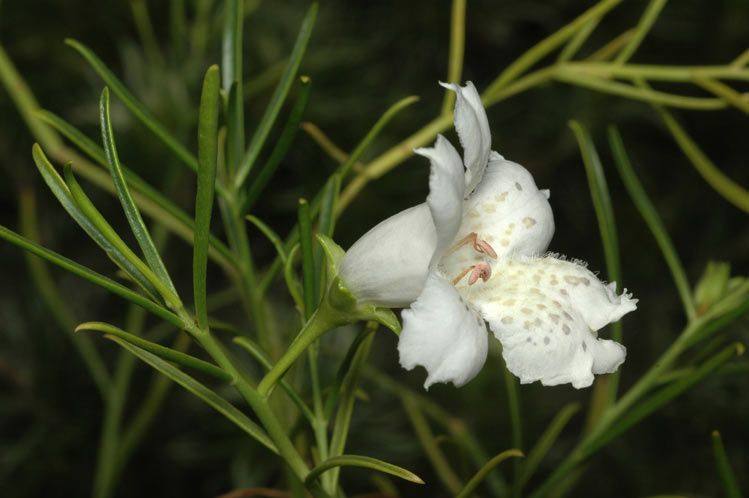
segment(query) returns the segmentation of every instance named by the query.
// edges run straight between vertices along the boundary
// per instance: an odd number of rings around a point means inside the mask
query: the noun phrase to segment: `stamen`
[[[484,240],[479,238],[476,232],[471,232],[470,234],[457,242],[450,248],[446,251],[446,255],[451,254],[465,245],[470,243],[477,252],[487,255],[493,259],[497,259],[497,254],[490,244]]]
[[[452,280],[452,284],[455,285],[470,272],[468,283],[468,285],[473,285],[480,279],[485,283],[491,276],[491,266],[485,262],[480,262],[477,264],[469,267],[464,270],[456,277]]]
[[[471,266],[462,271],[459,275],[452,280],[452,284],[455,285],[467,274],[471,271],[472,271],[474,267],[472,266]]]
[[[485,283],[491,276],[491,268],[486,262],[481,262],[474,266],[471,272],[468,283],[469,285],[473,285],[480,278]]]

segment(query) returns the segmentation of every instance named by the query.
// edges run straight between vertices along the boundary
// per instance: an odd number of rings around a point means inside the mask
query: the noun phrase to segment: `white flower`
[[[616,342],[597,338],[598,330],[636,308],[636,300],[626,293],[616,295],[614,283],[605,285],[579,261],[570,261],[544,254],[555,229],[547,190],[539,190],[528,170],[492,151],[488,120],[475,87],[469,82],[466,86],[442,85],[456,92],[455,124],[464,152],[463,161],[449,141],[439,135],[434,147],[415,150],[432,161],[427,202],[405,210],[380,223],[358,240],[344,256],[339,275],[359,301],[383,306],[411,308],[402,311],[403,327],[398,346],[401,366],[409,370],[420,364],[428,371],[425,388],[436,382],[452,382],[459,387],[475,377],[486,361],[488,342],[486,323],[503,346],[502,353],[508,369],[524,383],[539,381],[545,385],[570,383],[577,388],[590,386],[595,374],[612,373],[624,362],[626,349]]]

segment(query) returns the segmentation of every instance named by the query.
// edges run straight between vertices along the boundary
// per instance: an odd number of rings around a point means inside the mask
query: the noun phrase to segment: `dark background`
[[[551,188],[557,228],[550,250],[588,261],[594,271],[605,267],[584,169],[567,120],[576,118],[590,128],[602,154],[619,227],[624,283],[640,300],[639,310],[624,320],[628,358],[622,370],[623,388],[633,384],[685,325],[678,298],[660,252],[621,185],[606,148],[606,125],[619,125],[635,168],[671,235],[693,284],[709,260],[730,260],[735,274],[749,274],[749,233],[746,216],[708,186],[685,158],[648,105],[553,83],[504,101],[488,110],[495,150],[528,167],[541,188]],[[8,498],[86,496],[90,490],[100,425],[100,403],[85,368],[34,288],[20,250],[0,242],[0,495]],[[302,69],[314,82],[306,119],[322,127],[344,150],[351,150],[388,106],[405,95],[418,94],[422,101],[404,111],[384,130],[367,155],[373,157],[417,130],[439,112],[448,51],[450,1],[324,1]],[[97,104],[102,82],[62,39],[73,36],[91,47],[156,115],[193,149],[200,76],[206,67],[220,60],[220,37],[214,32],[205,57],[176,67],[169,31],[168,2],[151,2],[150,11],[167,62],[157,66],[143,58],[127,1],[5,1],[0,4],[0,40],[43,106],[48,108],[98,139]],[[720,428],[732,463],[746,489],[749,464],[749,381],[745,372],[709,378],[597,455],[571,496],[625,497],[680,493],[696,496],[722,496],[710,446],[710,431]],[[266,454],[253,453],[234,428],[185,392],[174,389],[149,437],[125,472],[118,496],[212,496],[247,483],[270,462]],[[530,46],[576,17],[591,1],[469,1],[463,80],[472,80],[480,90]],[[744,0],[680,1],[669,4],[633,61],[647,64],[726,64],[748,47],[749,4]],[[31,186],[36,192],[44,244],[111,276],[113,268],[56,203],[36,173],[29,151],[33,140],[4,89],[0,91],[0,224],[16,228],[18,189]],[[444,496],[395,399],[365,382],[371,401],[358,404],[348,451],[385,458],[416,472],[430,483],[424,488],[401,486],[403,496]],[[254,213],[283,233],[293,224],[298,196],[312,196],[337,165],[301,132]],[[385,177],[370,184],[340,219],[335,238],[345,248],[379,220],[425,199],[428,162],[412,158]],[[437,385],[428,393],[450,411],[465,417],[492,454],[511,446],[500,363],[495,356],[475,381],[463,389]],[[673,112],[719,167],[738,183],[749,187],[747,120],[738,110]],[[307,4],[294,1],[261,3],[245,22],[245,76],[252,78],[288,55]],[[167,151],[120,105],[113,104],[114,126],[122,159],[156,186],[176,175],[171,195],[190,213],[194,189],[191,175],[182,175]],[[126,305],[102,291],[58,270],[52,272],[79,321],[104,320],[121,323]],[[588,400],[591,390],[521,386],[526,441],[532,443],[566,402]],[[636,23],[647,2],[632,0],[612,11],[582,49],[583,56]],[[398,368],[394,338],[379,334],[371,361],[418,389],[424,372],[405,373]],[[167,247],[165,259],[180,286],[189,289],[189,247],[176,241]],[[573,445],[585,419],[579,413],[542,465],[539,475],[549,473]],[[272,92],[269,86],[247,100],[247,129],[254,128]],[[98,192],[93,198],[116,226],[125,226],[115,199]],[[273,248],[253,232],[257,260],[270,261]],[[151,372],[140,366],[132,387],[134,400],[144,390]],[[351,493],[372,490],[361,474],[350,472]],[[742,319],[725,333],[747,341],[747,319]],[[290,304],[280,288],[274,299],[288,311]],[[100,343],[106,359],[114,359],[114,346]],[[688,86],[672,87],[687,94],[700,94]]]

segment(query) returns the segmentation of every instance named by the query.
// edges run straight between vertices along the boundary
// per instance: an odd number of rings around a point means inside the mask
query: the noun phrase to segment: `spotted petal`
[[[429,207],[424,203],[400,212],[377,225],[359,239],[346,253],[341,263],[339,274],[349,290],[354,294],[361,303],[369,303],[386,307],[406,307],[417,299],[422,290],[428,274],[429,264],[436,247],[436,233]]]
[[[486,326],[482,318],[465,303],[454,287],[436,272],[431,272],[428,277],[426,284],[419,298],[407,309],[402,312],[403,328],[399,339],[398,348],[401,366],[409,370],[421,365],[426,368],[428,375],[424,385],[427,389],[435,382],[451,382],[459,387],[475,377],[485,363],[488,345]]]
[[[553,214],[548,201],[549,195],[548,190],[539,190],[531,174],[523,166],[505,159],[494,153],[482,181],[467,202],[460,234],[474,232],[492,245],[500,258],[509,255],[537,256],[544,253],[554,233],[554,223]]]
[[[500,260],[488,282],[460,289],[462,296],[479,309],[503,347],[503,355],[508,369],[524,383],[539,381],[545,385],[571,384],[576,388],[588,387],[594,381],[594,374],[611,373],[623,363],[627,350],[615,341],[598,339],[597,330],[636,308],[636,300],[629,294],[615,295],[614,284],[605,285],[591,272],[579,263],[561,260],[553,257],[533,258],[520,258]]]
[[[430,159],[431,165],[429,181],[430,192],[427,201],[437,233],[437,250],[436,254],[445,249],[451,244],[461,224],[463,211],[463,194],[464,186],[463,165],[457,152],[450,142],[441,135],[438,135],[434,148],[417,148],[416,153]]]
[[[469,195],[481,181],[490,156],[491,144],[491,135],[486,113],[478,93],[473,83],[469,81],[464,87],[454,84],[439,83],[444,87],[456,92],[456,101],[454,115],[454,123],[462,146],[464,150],[464,162],[466,167],[465,178],[465,197]]]

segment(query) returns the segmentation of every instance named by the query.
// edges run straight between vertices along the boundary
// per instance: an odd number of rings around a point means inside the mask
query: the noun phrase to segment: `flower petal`
[[[430,159],[431,163],[429,182],[430,191],[427,201],[437,232],[437,254],[448,247],[454,239],[462,220],[463,208],[463,194],[464,186],[463,165],[457,152],[450,142],[441,135],[438,135],[434,148],[418,148],[414,152]]]
[[[462,299],[454,287],[435,272],[431,272],[428,277],[423,292],[410,308],[402,312],[403,326],[398,345],[401,365],[409,371],[418,365],[426,368],[428,375],[424,385],[427,389],[435,382],[452,382],[459,388],[477,375],[486,360],[488,345],[486,326],[484,322]]]
[[[454,115],[454,123],[462,146],[464,150],[464,162],[467,169],[465,175],[465,190],[464,195],[467,197],[481,181],[490,156],[491,144],[491,135],[486,113],[478,93],[473,83],[469,81],[464,87],[454,84],[448,84],[440,82],[440,85],[457,93]]]
[[[636,302],[629,294],[615,295],[613,285],[604,285],[595,275],[580,264],[551,257],[504,259],[495,266],[493,276],[485,283],[459,289],[462,295],[480,311],[503,346],[503,353],[508,369],[524,383],[539,381],[545,385],[570,383],[577,388],[587,387],[593,382],[594,374],[613,372],[624,362],[627,349],[613,341],[598,339],[597,330],[636,308]]]
[[[554,233],[554,221],[552,211],[548,201],[548,191],[538,189],[530,173],[521,165],[505,160],[494,151],[491,160],[481,183],[465,203],[463,221],[455,239],[462,239],[472,233],[476,233],[478,238],[490,244],[499,259],[520,256],[538,256],[544,253]],[[454,276],[459,274],[466,268],[486,260],[486,257],[468,244],[459,248],[442,258],[440,265],[446,275]]]
[[[429,264],[436,247],[436,233],[429,208],[425,203],[400,212],[377,225],[359,239],[346,253],[341,263],[339,274],[345,284],[361,303],[369,303],[386,307],[406,307],[416,300],[421,292],[428,274]]]

